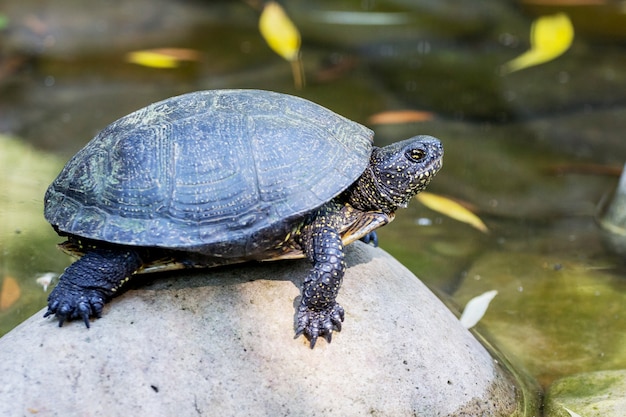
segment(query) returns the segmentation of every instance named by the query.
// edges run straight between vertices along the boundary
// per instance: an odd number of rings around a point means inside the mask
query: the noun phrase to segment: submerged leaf
[[[460,204],[448,198],[427,192],[420,192],[416,197],[422,204],[431,209],[454,219],[468,224],[484,233],[488,233],[489,232],[487,227],[479,217]]]
[[[0,311],[6,310],[10,307],[20,298],[21,292],[19,285],[13,277],[9,276],[5,276],[0,289]]]
[[[59,276],[55,273],[51,272],[47,272],[47,273],[40,274],[36,279],[36,283],[42,286],[44,291],[47,291],[48,286],[50,285],[52,281],[58,277]]]
[[[259,21],[259,29],[263,37],[271,49],[288,61],[294,61],[298,59],[301,40],[299,31],[287,15],[282,7],[274,1],[270,1],[265,6],[261,14]]]
[[[570,415],[572,417],[583,417],[581,416],[580,415],[565,407],[563,407]]]
[[[574,30],[570,18],[564,13],[558,13],[558,14],[540,17],[535,20],[531,27],[531,49],[514,59],[504,64],[503,69],[505,73],[509,73],[550,61],[558,57],[568,50],[572,43],[574,38]]]
[[[486,312],[490,303],[497,294],[497,290],[491,290],[471,299],[467,304],[460,318],[460,322],[465,328],[469,329],[476,325],[482,318]]]

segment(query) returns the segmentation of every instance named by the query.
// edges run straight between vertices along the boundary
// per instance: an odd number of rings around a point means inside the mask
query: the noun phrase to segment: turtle
[[[301,296],[294,322],[295,336],[305,335],[313,349],[319,336],[331,342],[333,332],[341,330],[345,310],[335,301],[345,273],[344,249],[347,244],[371,236],[375,229],[392,221],[397,208],[405,207],[414,195],[424,189],[442,166],[443,150],[440,140],[423,134],[383,147],[375,147],[370,129],[303,98],[265,90],[231,89],[191,92],[148,105],[110,124],[73,156],[45,192],[43,214],[59,235],[68,239],[59,246],[77,260],[64,270],[49,297],[45,317],[55,315],[60,328],[66,320],[81,319],[89,329],[91,317],[100,318],[104,307],[124,284],[141,273],[181,268],[206,268],[242,262],[306,258],[313,264],[301,287]]]

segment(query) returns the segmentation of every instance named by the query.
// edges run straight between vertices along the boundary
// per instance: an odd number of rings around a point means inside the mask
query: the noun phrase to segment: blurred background
[[[284,0],[263,34],[258,23],[268,5],[260,1],[76,0],[0,0],[0,336],[43,308],[54,279],[71,261],[55,247],[61,240],[42,217],[44,191],[67,160],[100,130],[123,115],[161,99],[195,90],[225,88],[261,88],[302,96],[375,130],[377,146],[428,133],[443,140],[446,163],[428,190],[445,201],[430,208],[416,200],[379,234],[380,246],[403,262],[457,313],[469,299],[491,289],[499,291],[477,329],[517,364],[546,385],[557,377],[585,371],[626,367],[625,331],[626,271],[620,245],[626,225],[606,216],[626,155],[626,6],[622,1],[582,0]],[[463,209],[474,215],[484,226],[454,220]],[[295,29],[302,42],[292,42]]]

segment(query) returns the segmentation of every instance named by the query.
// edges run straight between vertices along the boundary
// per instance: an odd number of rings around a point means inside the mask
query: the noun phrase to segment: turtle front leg
[[[296,337],[303,333],[309,340],[312,349],[315,345],[318,336],[324,337],[330,344],[333,331],[340,331],[344,315],[344,309],[335,301],[346,269],[342,242],[341,237],[337,230],[327,225],[314,223],[302,241],[307,257],[314,264],[303,284],[301,300],[297,315]]]
[[[89,319],[91,315],[100,318],[104,304],[110,300],[120,286],[127,282],[131,275],[140,268],[142,262],[138,254],[131,250],[94,249],[88,251],[85,255],[68,267],[61,276],[58,283],[48,298],[48,310],[43,317],[47,317],[54,314],[58,319],[60,328],[66,320],[77,319],[82,319],[86,326],[90,328]]]

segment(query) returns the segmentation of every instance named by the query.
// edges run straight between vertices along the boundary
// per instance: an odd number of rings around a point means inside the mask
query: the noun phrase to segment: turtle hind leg
[[[82,319],[86,326],[89,327],[89,317],[100,317],[104,304],[110,300],[115,293],[142,265],[142,261],[136,251],[125,249],[90,249],[82,257],[67,268],[61,276],[58,283],[48,298],[48,309],[44,317],[55,315],[58,319],[60,327],[66,321],[74,319]]]
[[[302,296],[297,315],[296,337],[303,334],[309,339],[311,348],[315,346],[318,337],[323,337],[330,343],[333,331],[340,331],[342,322],[344,318],[344,309],[335,301],[342,282],[346,267],[344,260],[343,246],[340,234],[333,228],[323,224],[319,225],[313,224],[309,236],[309,240],[304,245],[307,256],[313,263],[313,267],[307,276],[302,287]]]

